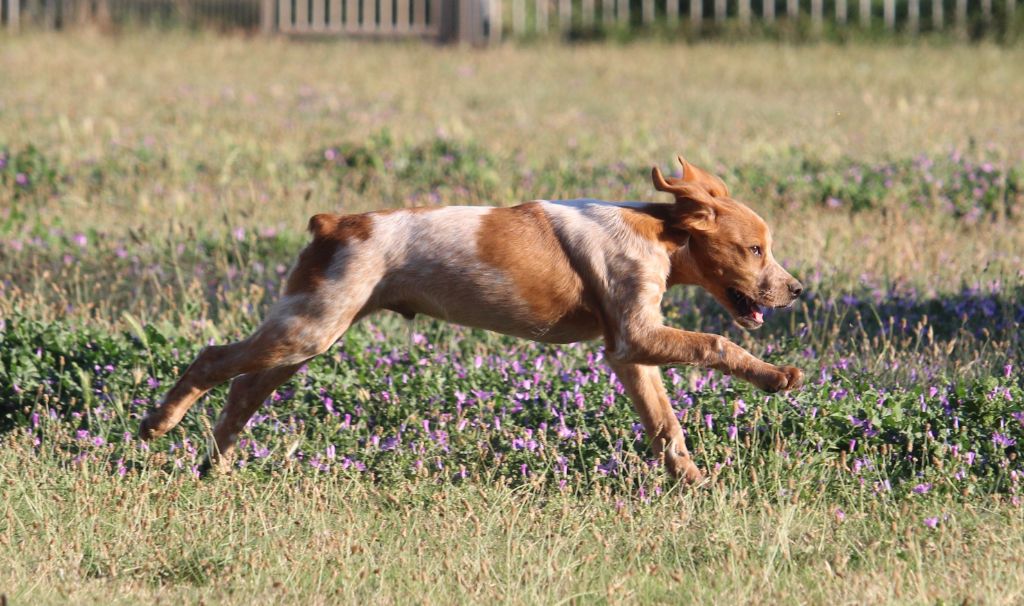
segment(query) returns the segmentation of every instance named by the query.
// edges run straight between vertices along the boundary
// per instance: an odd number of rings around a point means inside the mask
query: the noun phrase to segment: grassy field
[[[81,602],[508,603],[1022,603],[1024,597],[1024,510],[1022,500],[1024,261],[1024,50],[1014,47],[698,45],[511,46],[483,53],[420,46],[327,44],[179,35],[36,35],[0,39],[0,421],[0,591],[12,604]],[[664,378],[698,462],[712,480],[698,491],[676,486],[650,457],[639,425],[597,342],[554,348],[433,322],[381,315],[364,322],[272,396],[247,429],[233,473],[195,479],[224,388],[204,399],[172,434],[147,446],[132,437],[142,417],[204,343],[230,341],[250,331],[279,291],[313,212],[444,204],[511,204],[535,198],[657,199],[648,178],[652,163],[671,170],[676,152],[718,173],[775,228],[776,255],[809,289],[803,301],[750,335],[734,327],[708,295],[687,289],[672,293],[664,307],[669,324],[726,334],[758,355],[805,369],[809,383],[796,393],[768,396],[713,372],[668,368]]]

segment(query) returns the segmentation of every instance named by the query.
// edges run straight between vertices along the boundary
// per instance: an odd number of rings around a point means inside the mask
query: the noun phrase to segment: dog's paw
[[[666,452],[665,463],[666,467],[670,474],[678,480],[682,480],[688,485],[695,485],[699,484],[703,481],[704,477],[702,473],[690,457],[681,455],[674,453],[670,455]]]
[[[773,393],[795,389],[801,385],[803,381],[803,375],[802,371],[795,367],[789,366],[781,367],[775,366],[767,373],[759,378],[754,382],[756,386],[766,392]]]
[[[137,435],[140,440],[147,441],[152,440],[160,437],[166,433],[169,429],[161,426],[167,424],[158,419],[156,413],[151,413],[144,417],[141,421]]]
[[[780,367],[781,372],[786,375],[787,379],[786,386],[782,389],[786,391],[798,388],[802,386],[804,378],[803,372],[798,368],[791,366],[786,366],[784,367]]]

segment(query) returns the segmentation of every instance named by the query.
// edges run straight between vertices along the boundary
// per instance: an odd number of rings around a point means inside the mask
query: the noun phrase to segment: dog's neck
[[[687,241],[677,247],[673,250],[669,252],[670,266],[670,271],[666,285],[669,287],[677,285],[701,285],[702,279],[697,270],[697,262],[692,258],[689,237]]]
[[[646,238],[657,242],[664,248],[670,259],[670,271],[666,281],[666,286],[682,285],[699,285],[702,280],[697,270],[697,263],[692,257],[690,248],[691,240],[689,233],[673,225],[672,205],[649,203],[647,204],[625,207],[630,210],[624,216],[634,231]]]

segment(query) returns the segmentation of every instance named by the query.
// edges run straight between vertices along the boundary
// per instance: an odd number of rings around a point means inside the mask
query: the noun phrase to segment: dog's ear
[[[728,197],[730,194],[729,190],[725,183],[718,177],[702,169],[691,164],[680,156],[676,157],[682,169],[682,178],[677,178],[673,177],[663,178],[663,181],[670,186],[674,186],[683,183],[689,183],[697,185],[704,188],[708,193],[715,197]]]
[[[675,213],[681,226],[688,231],[711,232],[717,227],[718,204],[713,196],[706,189],[703,185],[681,179],[667,180],[656,165],[652,170],[652,178],[655,188],[659,191],[673,194],[676,198]]]
[[[676,157],[681,166],[683,171],[683,181],[697,184],[705,188],[713,197],[728,197],[730,194],[727,186],[720,178],[704,170],[689,163],[680,156]]]
[[[709,233],[716,230],[718,215],[715,206],[702,203],[691,200],[677,200],[676,209],[679,219],[679,224],[687,231]]]

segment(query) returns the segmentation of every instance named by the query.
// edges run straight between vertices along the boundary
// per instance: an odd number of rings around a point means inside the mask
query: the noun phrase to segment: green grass
[[[104,472],[85,468],[70,472],[51,459],[25,468],[26,452],[13,444],[0,455],[0,470],[23,477],[6,498],[17,528],[0,534],[0,550],[10,564],[0,582],[15,588],[14,603],[172,601],[234,603],[261,601],[315,603],[473,602],[550,603],[566,602],[659,603],[740,601],[746,603],[898,602],[905,603],[970,602],[1019,604],[1023,521],[1021,510],[993,500],[945,506],[947,514],[934,530],[918,521],[935,511],[935,503],[873,504],[840,520],[828,495],[792,501],[771,495],[775,486],[725,486],[682,496],[673,491],[647,504],[600,494],[549,495],[527,487],[509,488],[496,483],[442,489],[428,481],[411,481],[400,490],[385,490],[337,476],[305,477],[286,470],[268,477],[246,473],[204,482],[148,472],[111,482]],[[34,538],[17,544],[24,533]]]
[[[1020,378],[1024,313],[1024,167],[1019,47],[697,45],[523,46],[483,53],[407,45],[314,44],[200,35],[36,35],[1,39],[0,102],[0,557],[0,591],[14,603],[182,600],[212,603],[460,602],[1021,603],[1024,391]],[[793,394],[767,396],[717,373],[668,368],[665,382],[708,484],[696,492],[672,483],[649,453],[621,387],[604,366],[600,343],[552,347],[433,322],[382,315],[363,322],[271,398],[245,433],[234,472],[199,481],[194,476],[225,389],[203,400],[171,434],[145,447],[132,437],[140,419],[205,343],[236,339],[250,331],[277,295],[313,212],[441,204],[511,204],[543,196],[657,200],[648,178],[651,163],[670,169],[676,152],[717,172],[774,227],[776,255],[809,289],[796,309],[771,315],[758,333],[740,332],[705,293],[681,288],[665,300],[669,324],[726,334],[761,357],[804,368],[809,383]]]

